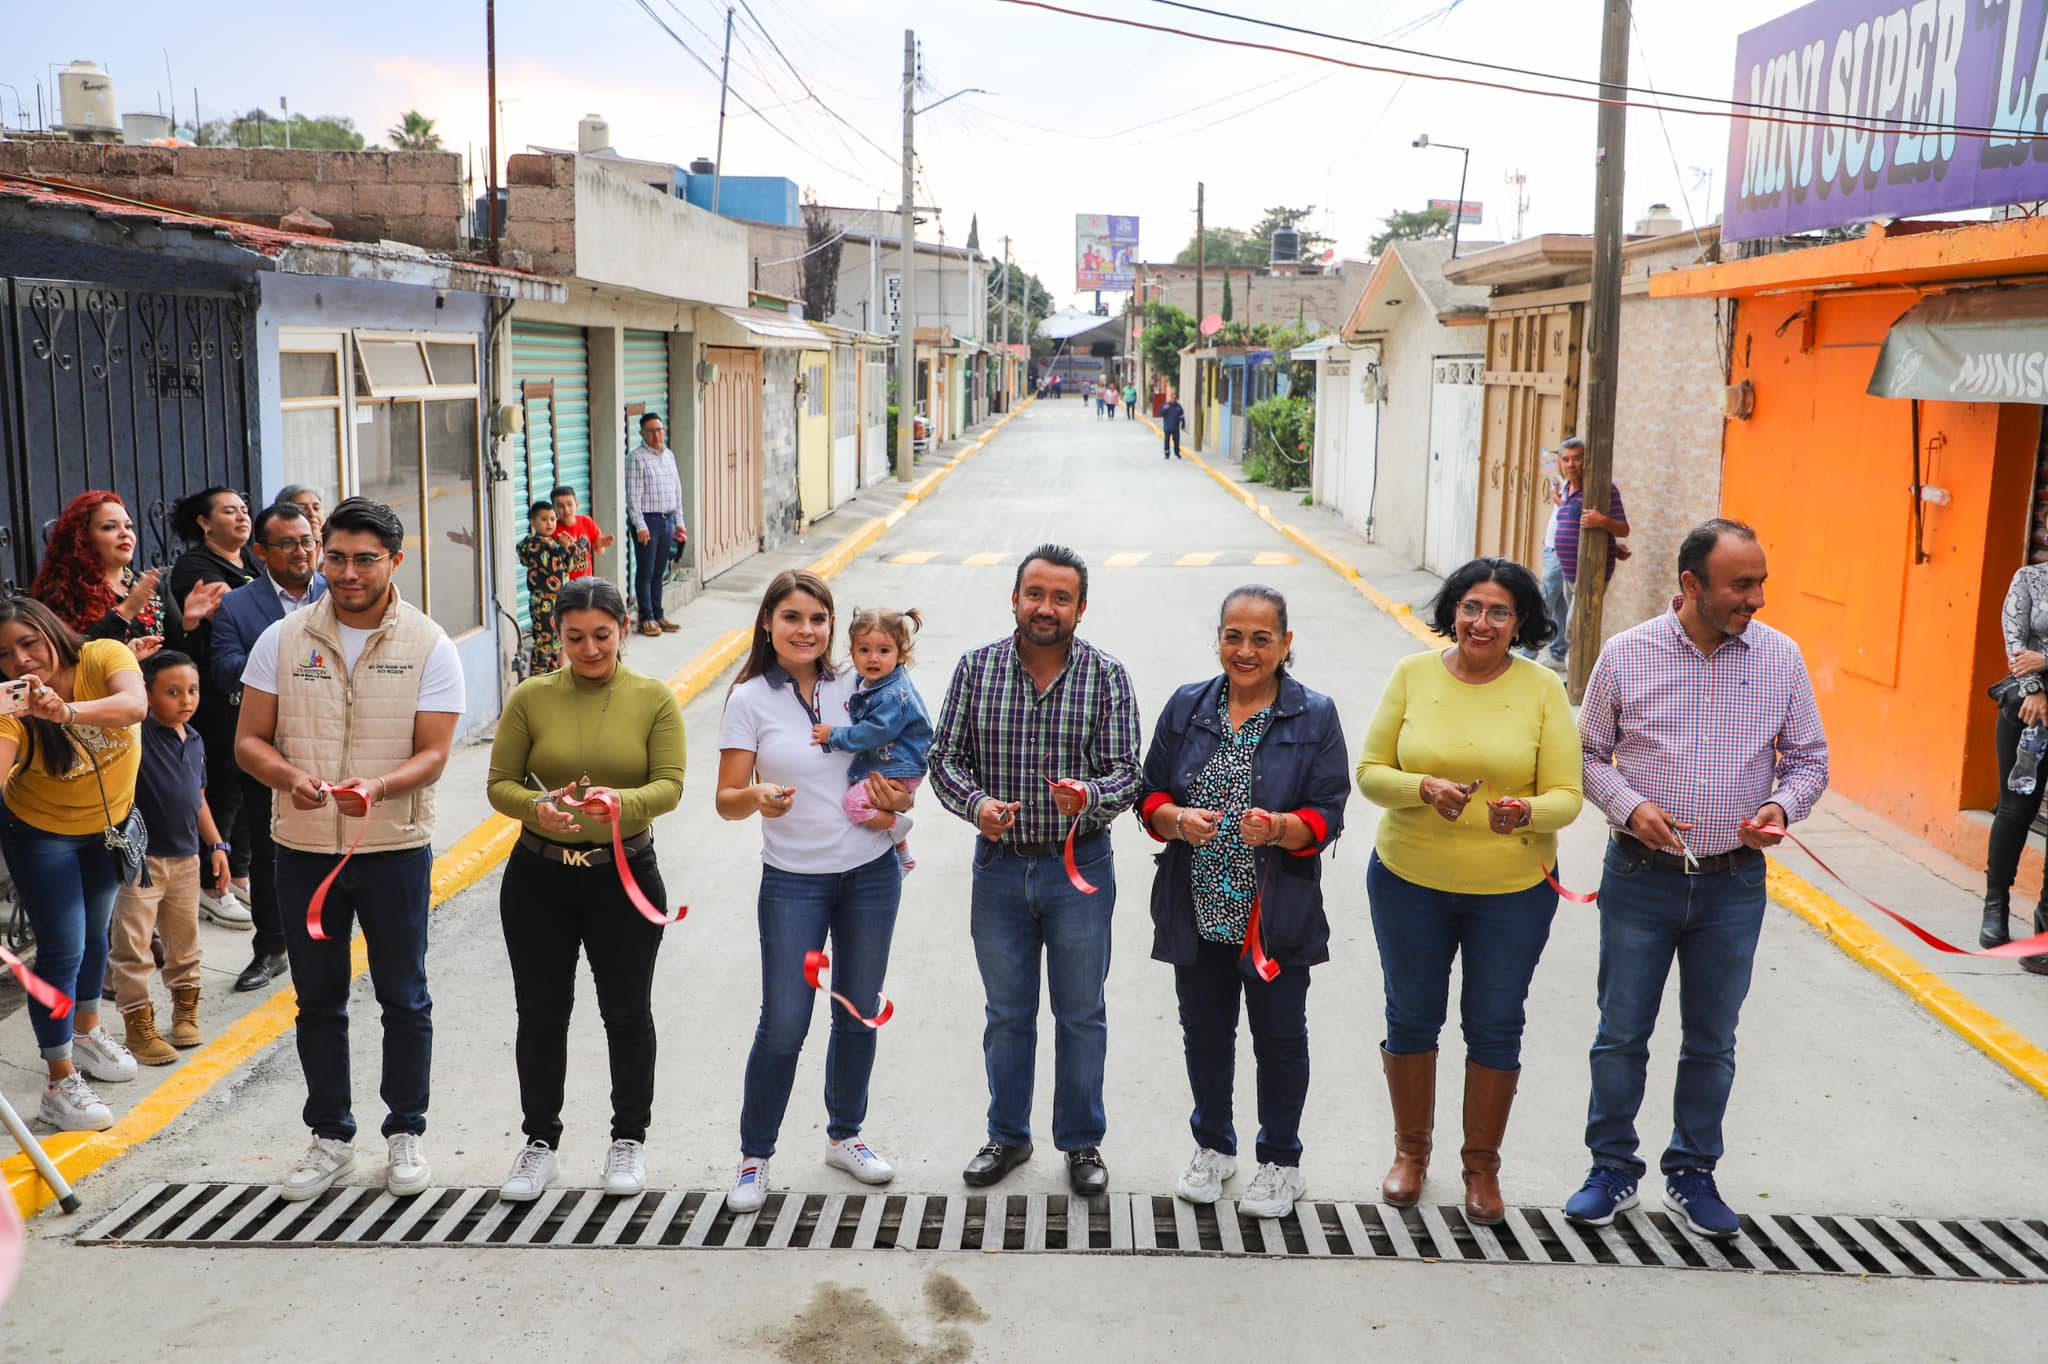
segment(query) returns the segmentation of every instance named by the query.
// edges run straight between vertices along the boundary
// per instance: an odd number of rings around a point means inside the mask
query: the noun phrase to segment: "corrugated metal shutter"
[[[624,333],[624,401],[629,408],[639,404],[644,411],[659,414],[673,437],[675,426],[669,407],[669,373],[668,334],[660,332],[628,330]],[[625,448],[629,450],[639,443],[639,431],[628,429]]]
[[[526,429],[513,443],[514,540],[527,534],[526,511],[531,502],[547,496],[553,487],[563,482],[575,488],[584,508],[591,505],[588,363],[585,335],[581,328],[515,319],[512,325],[512,365],[515,384],[552,383],[553,398],[526,397]],[[523,568],[515,577],[516,615],[523,629],[531,625]]]

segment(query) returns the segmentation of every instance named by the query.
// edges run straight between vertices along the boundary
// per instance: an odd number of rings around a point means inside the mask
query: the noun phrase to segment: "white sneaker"
[[[744,1157],[737,1168],[734,1179],[725,1199],[725,1205],[737,1213],[755,1212],[762,1207],[770,1188],[768,1159]]]
[[[529,1202],[535,1200],[556,1178],[558,1171],[558,1157],[548,1143],[536,1140],[527,1143],[520,1151],[509,1175],[500,1188],[499,1197],[503,1202]]]
[[[286,1173],[279,1195],[285,1201],[303,1201],[312,1199],[324,1192],[353,1167],[355,1153],[352,1143],[348,1141],[315,1137],[305,1152]]]
[[[40,1116],[44,1122],[62,1131],[103,1131],[111,1127],[114,1121],[110,1111],[91,1088],[82,1075],[75,1071],[62,1079],[49,1082],[42,1093]]]
[[[827,1165],[845,1171],[864,1184],[879,1185],[890,1183],[894,1176],[893,1168],[857,1137],[840,1142],[829,1142],[825,1158]]]
[[[431,1168],[424,1154],[421,1136],[411,1133],[397,1133],[388,1138],[386,1187],[392,1195],[402,1197],[416,1195],[430,1186],[432,1175]]]
[[[138,1069],[137,1062],[127,1047],[113,1037],[102,1024],[87,1033],[73,1035],[73,1059],[78,1069],[93,1079],[105,1082],[124,1082],[134,1078]]]
[[[1198,1204],[1213,1204],[1220,1198],[1223,1184],[1236,1174],[1236,1160],[1234,1156],[1206,1148],[1198,1148],[1186,1169],[1177,1181],[1176,1192],[1181,1199]]]
[[[637,1195],[646,1189],[645,1143],[630,1139],[617,1139],[612,1142],[607,1154],[604,1169],[604,1196],[611,1197]]]
[[[1260,1165],[1238,1206],[1241,1213],[1260,1218],[1282,1218],[1292,1211],[1295,1201],[1304,1196],[1306,1191],[1305,1180],[1298,1167],[1282,1166],[1268,1162]]]
[[[230,889],[217,896],[203,890],[198,898],[201,917],[221,926],[238,931],[253,930],[253,917],[243,901]]]

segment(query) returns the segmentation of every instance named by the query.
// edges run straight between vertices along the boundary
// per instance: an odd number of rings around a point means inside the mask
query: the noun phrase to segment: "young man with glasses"
[[[324,595],[328,583],[316,567],[320,547],[305,511],[294,503],[280,502],[257,515],[250,545],[264,570],[264,576],[229,593],[215,613],[209,674],[204,680],[238,715],[244,669],[250,650],[268,627]],[[288,972],[285,938],[276,898],[275,850],[270,831],[270,799],[268,789],[247,771],[236,770],[250,816],[247,822],[250,845],[250,910],[254,928],[253,957],[232,987],[240,993],[260,989]]]
[[[456,651],[438,624],[401,599],[392,578],[403,557],[404,528],[389,506],[354,496],[336,506],[323,524],[326,595],[267,628],[248,656],[236,755],[243,768],[272,790],[278,889],[291,968],[298,990],[297,1045],[309,1092],[303,1113],[314,1140],[285,1176],[280,1196],[291,1202],[316,1197],[352,1167],[354,1161],[347,1014],[353,928],[359,918],[367,941],[370,976],[382,1011],[387,1190],[410,1196],[427,1189],[432,1175],[421,1145],[428,1107],[432,1022],[425,967],[434,792],[464,707],[463,675]],[[330,877],[315,938],[308,906]]]

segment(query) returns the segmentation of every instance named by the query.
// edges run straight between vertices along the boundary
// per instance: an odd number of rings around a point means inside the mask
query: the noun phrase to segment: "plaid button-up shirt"
[[[1022,802],[1017,821],[1004,835],[1004,842],[1050,843],[1065,837],[1068,820],[1057,812],[1044,776],[1082,781],[1090,794],[1078,828],[1083,834],[1107,827],[1143,793],[1139,722],[1134,695],[1125,670],[1117,660],[1080,639],[1073,638],[1066,667],[1042,695],[1017,656],[1014,635],[962,656],[950,683],[930,756],[930,779],[944,808],[973,823],[984,799]]]
[[[673,450],[668,448],[657,451],[642,443],[629,453],[627,463],[628,519],[634,532],[645,529],[644,512],[679,515],[682,507],[682,488]]]
[[[1619,829],[1643,800],[1654,800],[1669,816],[1692,825],[1687,841],[1698,857],[1724,853],[1739,846],[1739,825],[1774,800],[1793,822],[1806,817],[1827,787],[1829,749],[1804,659],[1791,638],[1757,621],[1704,656],[1686,633],[1674,608],[1609,640],[1594,668],[1579,716],[1586,794]]]

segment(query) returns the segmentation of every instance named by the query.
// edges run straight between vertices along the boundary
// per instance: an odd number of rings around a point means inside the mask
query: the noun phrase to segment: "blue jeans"
[[[1734,1078],[1735,1027],[1748,989],[1765,907],[1766,857],[1744,851],[1731,869],[1697,877],[1666,868],[1610,841],[1599,897],[1601,931],[1598,976],[1600,1022],[1590,1056],[1592,1086],[1585,1137],[1595,1163],[1624,1171],[1638,1180],[1645,1172],[1634,1122],[1644,1094],[1649,1045],[1673,959],[1678,963],[1681,1037],[1673,1104],[1675,1129],[1660,1166],[1665,1173],[1691,1168],[1713,1170],[1723,1152],[1722,1120]]]
[[[1411,883],[1385,867],[1375,852],[1369,865],[1367,883],[1372,921],[1382,965],[1387,1027],[1384,1049],[1397,1056],[1433,1052],[1447,1017],[1450,968],[1454,957],[1462,957],[1461,1024],[1469,1060],[1498,1071],[1518,1069],[1527,992],[1548,937],[1559,897],[1544,880],[1523,891],[1498,894],[1473,894],[1439,891]]]
[[[1250,1022],[1255,1055],[1259,1130],[1255,1149],[1259,1162],[1298,1167],[1303,1151],[1299,1130],[1311,1073],[1305,1008],[1311,973],[1307,966],[1285,968],[1269,983],[1242,971],[1239,946],[1203,940],[1191,965],[1174,967],[1187,1070],[1195,1105],[1189,1123],[1198,1146],[1236,1156],[1237,1146],[1233,1123],[1233,1084],[1240,993]]]
[[[650,538],[642,545],[635,536],[634,586],[638,619],[643,621],[664,619],[663,586],[666,570],[673,552],[673,541],[677,518],[675,513],[646,512],[641,514]]]
[[[1541,586],[1543,603],[1558,633],[1547,647],[1552,659],[1562,661],[1568,656],[1569,642],[1568,626],[1573,586],[1565,577],[1553,543],[1546,543],[1541,554]],[[1527,656],[1536,657],[1535,651],[1530,651]]]
[[[798,1061],[821,992],[812,991],[804,975],[805,953],[830,946],[830,985],[871,1017],[879,1006],[901,894],[903,874],[892,849],[863,865],[842,873],[797,874],[764,865],[758,899],[762,973],[762,1011],[746,1066],[740,1124],[742,1155],[772,1157],[793,1085]],[[830,1021],[824,1089],[828,1137],[839,1142],[860,1134],[867,1108],[869,1085],[876,1049],[876,1032],[825,995]]]
[[[277,847],[277,894],[298,1005],[296,1043],[308,1091],[302,1119],[317,1137],[352,1141],[356,1130],[351,1091],[348,1006],[353,934],[358,918],[364,932],[373,991],[382,1011],[382,1067],[380,1095],[387,1109],[382,1135],[425,1132],[432,1047],[432,1004],[426,981],[431,847],[356,855],[330,889],[322,911],[323,941],[309,938],[305,910],[320,881],[335,867],[339,857]]]
[[[1103,1095],[1107,1037],[1105,982],[1110,962],[1115,886],[1111,840],[1105,831],[1075,841],[1076,866],[1098,893],[1082,894],[1068,880],[1061,856],[1025,856],[1001,844],[977,838],[971,902],[971,933],[987,1002],[983,1044],[990,1099],[987,1117],[988,1139],[1010,1146],[1030,1141],[1042,954],[1056,1028],[1053,1133],[1056,1148],[1068,1152],[1099,1146],[1107,1131]]]
[[[47,832],[10,815],[6,819],[5,854],[15,887],[37,942],[35,970],[42,978],[75,1000],[78,1012],[97,1015],[107,967],[109,926],[120,879],[101,832],[70,836]],[[54,1018],[44,1006],[30,998],[26,1007],[42,1058],[51,1061],[69,1060],[72,1053],[73,1017]]]

